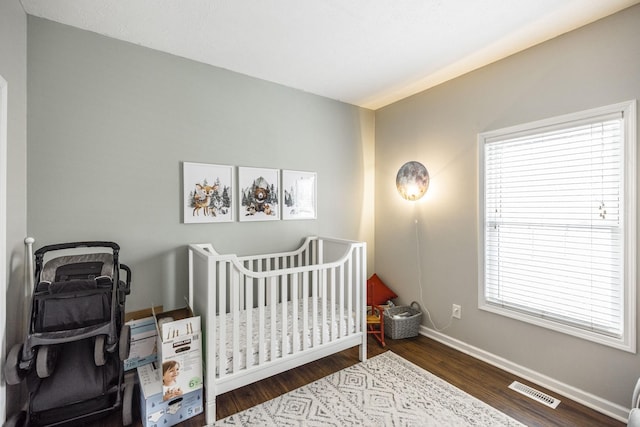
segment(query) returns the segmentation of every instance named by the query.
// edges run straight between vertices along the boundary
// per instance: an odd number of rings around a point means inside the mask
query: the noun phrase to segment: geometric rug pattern
[[[216,422],[216,426],[300,426],[311,427],[380,426],[453,427],[476,426],[524,426],[519,422],[416,365],[388,350],[366,361],[347,368],[261,404]]]

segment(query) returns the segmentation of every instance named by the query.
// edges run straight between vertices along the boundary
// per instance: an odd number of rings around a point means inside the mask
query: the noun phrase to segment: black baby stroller
[[[128,266],[119,263],[119,247],[116,243],[95,241],[58,244],[42,247],[35,252],[34,286],[29,319],[28,332],[24,343],[13,346],[8,355],[5,366],[5,377],[8,384],[16,384],[26,378],[29,396],[28,410],[14,417],[15,425],[55,425],[81,423],[122,408],[124,425],[131,424],[131,409],[133,385],[124,381],[124,360],[128,357],[130,342],[130,327],[124,324],[125,300],[130,291],[131,271]],[[45,255],[53,251],[83,252],[101,247],[101,252],[66,255],[50,259],[45,263]],[[121,280],[120,271],[126,272],[126,278]]]

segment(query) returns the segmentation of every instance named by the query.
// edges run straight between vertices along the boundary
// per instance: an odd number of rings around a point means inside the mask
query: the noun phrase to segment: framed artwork
[[[234,221],[233,178],[233,166],[183,162],[184,208],[183,223],[203,223],[230,222]]]
[[[271,169],[247,167],[238,167],[238,185],[239,221],[267,221],[280,219],[279,186],[279,169]]]
[[[283,200],[283,208],[282,215],[284,220],[299,219],[315,219],[317,210],[317,174],[313,172],[282,170]]]

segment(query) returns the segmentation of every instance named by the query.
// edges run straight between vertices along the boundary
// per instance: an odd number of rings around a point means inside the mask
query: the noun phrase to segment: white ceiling
[[[21,0],[25,11],[29,14],[180,56],[305,91],[367,108],[376,109],[638,3],[640,0],[82,0]]]

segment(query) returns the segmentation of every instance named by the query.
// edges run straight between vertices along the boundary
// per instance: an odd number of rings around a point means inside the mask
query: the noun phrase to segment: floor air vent
[[[528,397],[545,405],[555,409],[560,404],[560,400],[539,391],[533,388],[515,381],[509,385],[509,388]]]

